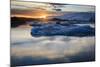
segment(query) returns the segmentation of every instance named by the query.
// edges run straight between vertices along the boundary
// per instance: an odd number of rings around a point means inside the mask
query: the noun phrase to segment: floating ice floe
[[[33,27],[31,31],[31,35],[35,37],[36,36],[54,36],[59,35],[63,36],[61,35],[66,36],[81,36],[79,37],[84,36],[94,36],[95,34],[95,28],[93,28],[88,25],[84,26],[74,25],[67,25],[65,26],[57,24],[49,24],[45,25],[36,27]]]

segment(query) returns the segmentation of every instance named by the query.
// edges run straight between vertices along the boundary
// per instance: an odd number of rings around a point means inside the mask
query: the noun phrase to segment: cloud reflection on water
[[[21,64],[25,65],[26,64],[27,66],[27,63],[32,64],[30,63],[35,64],[41,64],[43,63],[42,61],[44,60],[44,63],[51,63],[62,62],[74,62],[79,60],[83,61],[81,60],[86,60],[88,61],[92,59],[93,60],[94,60],[95,46],[95,42],[94,37],[73,37],[63,36],[59,36],[43,37],[33,37],[29,36],[29,33],[26,33],[24,36],[23,34],[28,31],[30,30],[23,31],[19,30],[19,29],[15,31],[21,33],[21,34],[16,36],[13,31],[15,30],[13,28],[12,30],[11,51],[11,57],[12,55],[11,59],[13,62],[18,62],[16,64]],[[28,62],[28,61],[30,57],[32,62]],[[16,60],[20,60],[20,62],[18,61]],[[27,58],[28,60],[26,60]],[[28,36],[30,37],[27,37]]]

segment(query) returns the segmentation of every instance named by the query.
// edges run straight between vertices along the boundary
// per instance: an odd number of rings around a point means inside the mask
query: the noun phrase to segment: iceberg
[[[33,27],[31,30],[31,35],[35,37],[35,36],[39,37],[37,36],[59,36],[57,35],[66,36],[81,36],[79,37],[84,36],[94,36],[95,34],[95,28],[93,28],[88,25],[85,26],[73,25],[72,24],[67,26],[68,25],[64,26],[59,24],[49,24],[40,26],[36,27]]]

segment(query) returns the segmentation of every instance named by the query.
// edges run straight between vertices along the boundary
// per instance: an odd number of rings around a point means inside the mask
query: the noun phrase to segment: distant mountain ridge
[[[61,24],[62,21],[64,21],[66,22],[62,24],[64,25],[69,23],[70,24],[83,23],[81,24],[91,23],[95,23],[95,13],[93,12],[68,12],[66,13],[62,14],[64,15],[56,16],[52,16],[48,17],[48,19],[49,17],[48,22],[50,21],[54,23],[55,25],[55,23],[60,24]],[[43,19],[41,18],[42,19],[36,18],[32,18],[18,17],[11,17],[11,27],[16,27],[20,25],[29,24],[32,22],[33,24],[32,23],[33,27],[35,24],[35,26],[39,23],[37,22],[41,22],[39,25],[44,24],[42,23],[44,21],[40,21]],[[27,22],[28,22],[28,23],[27,24]]]

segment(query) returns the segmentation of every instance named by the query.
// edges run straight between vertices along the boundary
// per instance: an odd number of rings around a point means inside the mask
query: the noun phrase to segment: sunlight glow
[[[45,15],[43,16],[38,17],[41,18],[46,19],[48,17]]]

